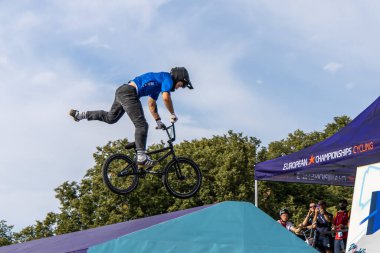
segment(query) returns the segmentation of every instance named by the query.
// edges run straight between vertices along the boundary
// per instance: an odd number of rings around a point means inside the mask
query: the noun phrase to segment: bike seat
[[[128,143],[125,147],[125,149],[129,149],[136,148],[135,142],[130,142],[132,143]]]

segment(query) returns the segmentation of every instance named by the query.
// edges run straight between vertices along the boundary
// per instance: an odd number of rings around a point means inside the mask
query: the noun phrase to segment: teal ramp
[[[220,203],[190,214],[158,224],[153,226],[92,247],[88,249],[87,253],[130,253],[128,252],[165,253],[177,252],[184,253],[196,252],[219,253],[244,253],[248,252],[267,253],[271,253],[318,252],[303,241],[285,229],[270,217],[250,203],[228,201]]]

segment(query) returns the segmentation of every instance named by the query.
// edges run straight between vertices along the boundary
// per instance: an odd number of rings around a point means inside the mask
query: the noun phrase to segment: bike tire
[[[102,170],[103,181],[108,188],[113,192],[120,195],[125,195],[133,191],[138,185],[139,180],[137,166],[129,156],[122,154],[115,154],[106,159],[103,165]]]
[[[202,174],[197,164],[192,160],[188,158],[182,157],[177,157],[168,163],[164,171],[163,178],[164,184],[168,192],[172,195],[178,198],[184,199],[189,198],[195,195],[199,190],[201,186],[202,182]],[[183,178],[179,177],[178,172],[182,174]]]

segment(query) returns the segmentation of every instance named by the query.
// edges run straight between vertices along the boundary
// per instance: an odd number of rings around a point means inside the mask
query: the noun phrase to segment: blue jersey
[[[156,73],[149,72],[149,73],[144,74],[134,78],[132,81],[137,85],[137,92],[139,97],[148,96],[155,100],[157,100],[158,97],[161,92],[170,92],[173,86],[173,82],[170,73],[166,72],[162,72]]]

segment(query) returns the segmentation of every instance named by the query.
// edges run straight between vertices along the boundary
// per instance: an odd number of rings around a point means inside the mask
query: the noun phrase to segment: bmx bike
[[[150,155],[164,153],[156,160],[159,164],[168,157],[171,156],[172,159],[168,162],[162,170],[156,170],[153,168],[143,169],[139,169],[137,163],[137,158],[135,142],[128,143],[125,147],[127,149],[135,149],[135,154],[133,159],[127,155],[119,153],[110,156],[103,164],[102,173],[104,183],[111,191],[117,194],[124,195],[128,194],[137,188],[140,179],[143,179],[148,174],[156,175],[157,177],[161,178],[166,190],[172,195],[178,198],[186,199],[195,195],[201,187],[202,179],[202,174],[197,164],[189,158],[176,156],[173,143],[176,137],[174,122],[170,126],[164,128],[168,137],[167,145],[162,148],[148,152],[147,155]]]

